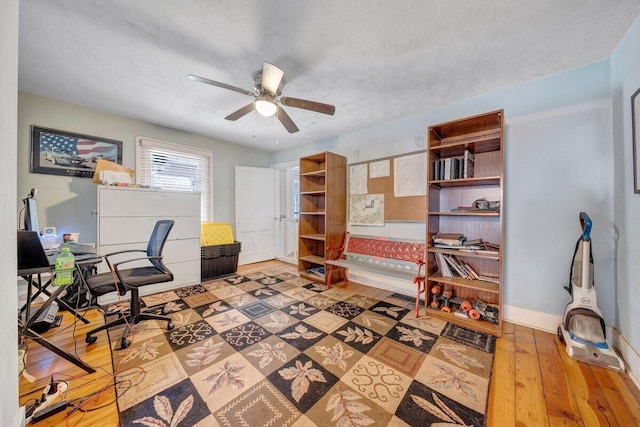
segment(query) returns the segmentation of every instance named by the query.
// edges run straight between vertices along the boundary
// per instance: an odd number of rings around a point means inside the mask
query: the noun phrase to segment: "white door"
[[[274,170],[269,168],[263,168],[235,166],[235,219],[236,239],[242,243],[238,261],[240,265],[275,259],[275,211]]]

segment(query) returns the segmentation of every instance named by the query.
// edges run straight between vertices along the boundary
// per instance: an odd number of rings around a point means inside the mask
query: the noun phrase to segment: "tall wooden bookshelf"
[[[330,152],[325,152],[300,158],[300,201],[298,269],[300,276],[319,283],[326,283],[325,278],[320,275],[313,273],[314,269],[325,268],[326,247],[340,247],[346,230],[346,158]],[[339,272],[334,272],[333,283],[340,281]]]
[[[503,166],[504,148],[504,116],[503,109],[428,127],[427,184],[427,264],[426,297],[430,300],[430,290],[434,285],[453,290],[454,296],[473,301],[478,299],[499,309],[497,324],[482,320],[474,320],[437,310],[428,309],[428,315],[440,318],[465,327],[498,336],[502,335],[502,321],[504,230],[503,226],[504,208],[504,170]],[[435,233],[462,233],[468,240],[477,239],[500,245],[497,250],[486,250],[466,251],[435,247],[432,238]],[[492,280],[472,280],[459,277],[443,277],[438,268],[435,255],[439,254],[453,255],[472,266],[478,274]],[[450,173],[445,180],[439,171],[443,166],[443,159],[464,159],[465,151],[474,157],[473,177]],[[483,199],[500,202],[498,209],[477,210],[473,209],[474,200]]]

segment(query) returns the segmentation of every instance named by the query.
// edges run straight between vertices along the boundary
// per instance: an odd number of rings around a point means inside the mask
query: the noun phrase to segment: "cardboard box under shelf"
[[[234,243],[218,245],[204,246],[201,247],[201,280],[205,281],[216,277],[235,273],[237,271],[238,257],[241,250],[241,242],[234,241]]]

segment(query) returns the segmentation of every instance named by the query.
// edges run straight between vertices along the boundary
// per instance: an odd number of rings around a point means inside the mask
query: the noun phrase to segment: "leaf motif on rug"
[[[477,359],[465,354],[469,348],[465,346],[457,344],[439,344],[436,348],[440,351],[452,362],[463,368],[476,367],[480,368],[484,368],[484,365],[477,360]]]
[[[181,326],[190,323],[191,318],[193,314],[193,313],[189,312],[185,314],[179,313],[174,314],[172,318],[174,322],[177,326]]]
[[[272,290],[268,288],[263,288],[255,291],[254,295],[257,296],[262,295],[266,295],[271,296],[275,294],[276,293]]]
[[[324,365],[337,365],[341,370],[346,371],[347,365],[345,360],[352,357],[354,353],[352,350],[346,350],[341,343],[337,342],[332,347],[324,346],[316,346],[315,351],[322,356],[324,356],[322,363]]]
[[[312,362],[308,361],[303,365],[300,361],[296,360],[295,363],[295,367],[284,368],[278,372],[284,380],[292,380],[291,390],[293,399],[297,402],[308,392],[310,384],[313,382],[327,382],[321,371],[316,368],[312,368]]]
[[[296,305],[290,307],[290,315],[299,314],[299,315],[308,316],[312,314],[312,311],[316,310],[316,308],[307,306],[303,303],[301,303],[296,306]]]
[[[348,326],[347,330],[341,330],[336,333],[345,337],[344,342],[359,342],[363,344],[368,344],[378,337],[369,330],[365,328],[362,329],[358,327],[353,328]]]
[[[225,313],[222,317],[214,322],[214,323],[218,324],[223,327],[225,326],[232,325],[239,325],[243,323],[242,319],[241,321],[239,315],[232,315],[228,313]]]
[[[272,277],[267,277],[258,281],[262,284],[265,285],[270,285],[275,284],[279,282],[279,279]]]
[[[281,350],[285,344],[284,342],[280,342],[272,346],[268,343],[258,343],[261,348],[247,353],[250,356],[257,357],[261,358],[259,364],[259,368],[264,368],[269,365],[274,358],[286,363],[287,359],[286,354]]]
[[[424,334],[418,329],[411,329],[401,326],[396,326],[397,330],[402,334],[399,339],[402,342],[411,342],[417,347],[421,347],[423,340],[428,341],[433,340],[433,337],[428,336]]]
[[[316,296],[309,299],[309,302],[317,306],[325,307],[331,305],[335,304],[335,300],[333,300],[327,297],[321,296]]]
[[[270,317],[272,321],[266,323],[265,326],[275,328],[282,329],[290,324],[290,316],[285,313],[280,313],[276,314],[271,312]]]
[[[294,301],[294,299],[290,297],[283,294],[280,294],[275,296],[269,300],[270,305],[279,307],[281,308],[288,304],[289,302]]]
[[[212,383],[209,389],[208,396],[225,385],[225,384],[233,388],[244,388],[247,380],[239,376],[239,373],[245,366],[232,366],[230,361],[226,361],[218,373],[210,374],[201,381]]]
[[[156,342],[152,340],[148,340],[143,342],[139,347],[131,347],[127,349],[123,352],[124,354],[122,361],[124,363],[128,362],[137,358],[144,360],[151,360],[156,358],[159,353],[158,348],[164,343],[160,342]]]
[[[354,296],[348,300],[350,304],[351,303],[363,307],[368,305],[372,305],[375,301],[365,296],[360,296],[358,297]]]
[[[466,426],[465,422],[432,392],[432,397],[437,406],[419,396],[411,395],[412,400],[420,407],[438,418],[446,422],[447,423],[442,423],[432,424],[432,426],[460,426],[458,425]]]
[[[243,276],[238,276],[231,278],[227,279],[228,282],[235,285],[238,284],[242,283],[245,279]]]
[[[301,338],[308,339],[312,339],[317,338],[322,333],[309,331],[308,328],[301,324],[295,327],[294,332],[292,332],[280,335],[280,337],[287,339],[296,339]]]
[[[182,310],[183,303],[177,303],[174,301],[170,301],[166,303],[165,304],[163,310],[166,313],[170,312],[174,312]]]
[[[237,307],[242,307],[255,302],[255,298],[251,297],[251,296],[246,294],[242,294],[242,295],[236,297],[231,300],[231,303]]]
[[[466,372],[461,372],[458,374],[450,368],[446,366],[438,364],[434,364],[438,369],[439,375],[431,377],[430,384],[437,388],[443,388],[452,389],[472,400],[479,401],[475,389],[476,384],[470,381],[466,380]]]
[[[149,416],[134,420],[133,423],[140,424],[150,427],[176,427],[187,415],[192,408],[194,399],[193,395],[189,395],[179,406],[174,413],[172,409],[170,400],[165,396],[158,396],[160,395],[154,397],[154,408],[157,414],[161,419],[154,418]]]
[[[192,367],[200,367],[211,363],[217,359],[220,355],[220,351],[223,344],[222,342],[214,344],[213,339],[208,339],[201,344],[203,345],[193,348],[194,352],[188,353],[187,358],[186,364]]]
[[[338,392],[330,397],[325,408],[327,412],[332,411],[333,415],[330,421],[336,422],[336,426],[343,426],[347,427],[354,426],[365,426],[376,422],[363,413],[372,409],[358,400],[362,399],[362,396],[349,390],[344,391],[338,385]]]
[[[380,312],[384,313],[394,318],[398,318],[400,312],[404,311],[405,309],[398,307],[390,306],[392,307],[384,307],[380,306],[382,307],[377,307],[373,309],[373,311]]]
[[[202,317],[206,317],[214,313],[228,310],[227,306],[222,305],[222,301],[216,301],[208,306],[208,308],[202,313]]]
[[[385,318],[378,316],[374,316],[366,314],[362,314],[361,318],[366,327],[370,327],[375,324],[381,326],[385,327],[390,325],[389,324],[385,319]]]

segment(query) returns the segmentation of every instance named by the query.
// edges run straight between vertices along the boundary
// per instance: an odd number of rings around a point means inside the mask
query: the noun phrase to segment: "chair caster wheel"
[[[88,336],[85,338],[85,342],[88,344],[92,344],[96,342],[97,341],[97,337],[95,336]]]
[[[167,325],[167,330],[171,330],[175,328],[175,324],[171,321],[169,321]]]
[[[126,338],[123,337],[121,340],[121,349],[125,349],[129,347],[131,345],[131,341]]]

